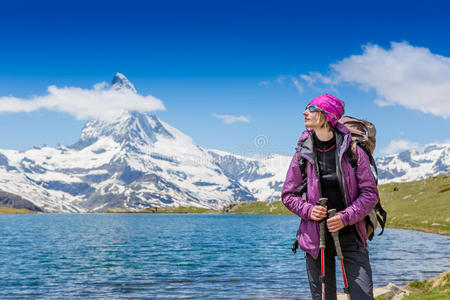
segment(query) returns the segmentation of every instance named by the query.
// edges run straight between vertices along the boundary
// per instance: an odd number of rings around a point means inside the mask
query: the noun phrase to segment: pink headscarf
[[[325,111],[324,114],[328,121],[334,126],[343,115],[344,113],[344,107],[345,105],[343,101],[334,96],[330,94],[324,94],[318,97],[317,97],[310,101],[308,105],[313,105],[320,108]]]

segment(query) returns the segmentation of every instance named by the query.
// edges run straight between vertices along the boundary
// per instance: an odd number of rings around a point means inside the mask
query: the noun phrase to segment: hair
[[[319,120],[321,129],[322,128],[327,128],[332,131],[333,129],[333,125],[328,120],[322,111],[321,113],[320,111]]]

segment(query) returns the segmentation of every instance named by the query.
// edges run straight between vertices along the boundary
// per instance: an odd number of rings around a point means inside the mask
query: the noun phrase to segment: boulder
[[[395,300],[402,299],[407,292],[399,287],[392,283],[389,283],[387,286],[379,288],[375,288],[374,291],[374,297],[382,297],[386,299],[390,299]]]

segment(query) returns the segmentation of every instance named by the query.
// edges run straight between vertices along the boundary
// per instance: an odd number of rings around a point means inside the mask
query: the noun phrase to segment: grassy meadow
[[[388,213],[388,227],[418,230],[449,235],[450,233],[450,174],[433,177],[422,180],[404,183],[392,183],[379,186],[380,197],[383,207]]]
[[[37,212],[26,209],[20,209],[4,207],[0,207],[0,214],[28,214],[37,213]]]
[[[410,290],[410,294],[402,299],[407,300],[439,300],[450,299],[450,269],[436,277],[424,280],[420,282],[418,281],[414,281],[405,286],[405,289]]]

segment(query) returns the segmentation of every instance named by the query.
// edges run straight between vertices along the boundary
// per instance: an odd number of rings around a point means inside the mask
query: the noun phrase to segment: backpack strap
[[[380,202],[379,200],[376,206],[376,212],[377,212],[376,216],[379,223],[382,229],[381,232],[377,235],[381,235],[384,231],[385,226],[387,217],[387,213],[382,207]]]
[[[347,150],[348,157],[353,169],[356,175],[358,157],[357,148],[358,145],[367,155],[369,159],[370,164],[372,173],[373,173],[377,186],[378,184],[378,171],[376,165],[376,163],[369,149],[358,139],[357,140],[353,140],[351,141],[351,145]]]
[[[301,196],[307,191],[307,179],[306,168],[307,162],[305,158],[303,158],[299,153],[298,156],[298,163],[302,176],[302,181],[303,183],[296,189],[294,193]]]
[[[357,143],[353,140],[352,139],[350,146],[347,150],[347,155],[353,169],[356,175],[357,167],[357,162],[358,158],[357,149]]]
[[[373,174],[377,185],[378,185],[378,172],[375,161],[372,155],[368,149],[363,145],[361,141],[357,139],[351,141],[351,146],[347,150],[348,158],[356,175],[357,167],[357,159],[358,161],[357,146],[359,146],[368,155],[370,162],[370,166],[373,170]],[[382,229],[378,235],[381,235],[384,231],[385,226],[387,217],[387,212],[382,208],[381,203],[379,199],[375,207],[376,215],[378,221]]]

